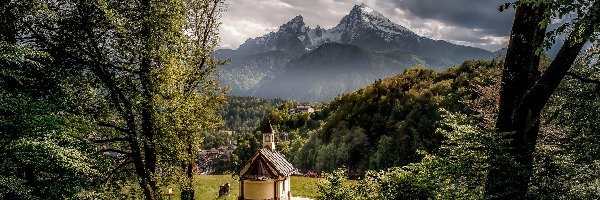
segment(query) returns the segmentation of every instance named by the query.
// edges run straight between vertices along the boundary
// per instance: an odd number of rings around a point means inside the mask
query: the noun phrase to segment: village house
[[[219,148],[215,148],[200,150],[200,154],[201,158],[208,159],[220,159],[224,160],[229,161],[235,149],[237,149],[237,146],[232,144],[228,144],[230,145],[220,146]]]
[[[269,199],[276,200],[289,200],[291,197],[290,184],[290,175],[297,170],[287,161],[284,155],[275,150],[275,141],[274,132],[269,121],[262,131],[263,137],[262,148],[258,149],[253,155],[241,168],[237,174],[239,177],[239,200]]]
[[[223,146],[218,147],[220,148],[216,148],[206,149],[200,150],[200,157],[198,161],[198,172],[204,174],[209,174],[213,172],[214,166],[219,161],[230,161],[233,153],[238,146],[230,144]]]
[[[288,141],[289,134],[287,132],[283,132],[281,133],[279,139],[280,137],[280,141]]]
[[[299,113],[307,112],[310,113],[316,112],[315,111],[313,107],[314,106],[308,105],[301,105],[297,106],[295,108],[289,109],[289,114],[292,115]]]

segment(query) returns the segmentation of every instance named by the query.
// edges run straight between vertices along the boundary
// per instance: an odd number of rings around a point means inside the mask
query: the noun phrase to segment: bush
[[[444,110],[440,110],[444,118],[440,123],[437,132],[446,138],[440,148],[434,152],[416,151],[422,158],[420,162],[409,164],[403,167],[396,167],[380,171],[368,171],[363,179],[355,186],[344,185],[342,181],[347,174],[342,170],[337,170],[332,174],[324,173],[325,179],[324,184],[318,188],[324,199],[452,199],[483,199],[486,178],[491,162],[500,162],[511,165],[515,163],[507,156],[500,156],[490,157],[490,155],[505,155],[501,147],[506,141],[502,134],[497,134],[477,125],[478,121],[473,118],[463,114],[451,114]]]
[[[316,199],[321,200],[347,200],[354,199],[355,193],[355,189],[346,182],[347,176],[347,170],[343,168],[339,168],[332,173],[324,173],[321,175],[324,179],[318,183],[318,187],[319,197]]]

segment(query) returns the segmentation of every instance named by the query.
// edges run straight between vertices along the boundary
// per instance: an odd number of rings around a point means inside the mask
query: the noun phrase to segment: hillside
[[[375,81],[401,72],[411,66],[418,65],[431,69],[442,70],[470,59],[491,59],[496,54],[482,49],[454,44],[444,41],[420,36],[408,29],[392,21],[365,4],[357,5],[334,27],[327,29],[317,26],[313,28],[306,25],[303,17],[299,15],[279,27],[277,31],[271,32],[259,37],[248,39],[235,50],[227,49],[218,50],[215,54],[220,59],[231,58],[231,64],[224,66],[219,70],[221,83],[232,88],[231,95],[290,99],[302,101],[330,101],[338,95],[353,91]]]
[[[291,114],[287,111],[299,103],[285,102],[272,110],[268,111],[262,120],[249,131],[237,138],[239,148],[235,153],[240,161],[246,159],[260,144],[260,127],[270,120],[278,133],[288,133],[288,141],[282,141],[280,135],[276,135],[278,142],[278,150],[285,154],[294,165],[302,171],[331,171],[339,167],[346,166],[354,173],[361,173],[369,169],[384,169],[394,166],[401,166],[420,160],[415,150],[435,151],[443,139],[441,135],[436,134],[436,129],[441,128],[438,122],[441,118],[440,109],[468,114],[478,114],[470,102],[478,98],[477,88],[495,83],[493,77],[498,75],[499,61],[469,61],[441,72],[418,67],[408,69],[400,74],[376,81],[368,86],[347,94],[339,96],[329,103],[315,105],[318,110],[313,113]],[[355,49],[357,55],[365,52]],[[373,56],[368,53],[363,56]]]
[[[265,81],[272,79],[274,75],[281,73],[284,69],[285,64],[295,57],[287,52],[279,50],[275,50],[256,53],[240,54],[232,50],[221,49],[214,55],[219,59],[230,59],[232,62],[217,69],[217,73],[219,74],[219,80],[222,84],[231,88],[232,90],[232,96],[251,96],[254,90],[258,87]]]
[[[401,72],[411,66],[418,65],[427,65],[427,62],[412,54],[399,52],[387,53],[382,53],[370,51],[353,45],[333,43],[327,43],[295,60],[290,61],[285,67],[285,71],[272,79],[263,83],[252,95],[270,98],[278,97],[282,94],[287,94],[283,97],[293,99],[302,99],[308,101],[322,101],[332,99],[336,96],[347,92],[356,90],[370,83],[377,79],[393,75]]]
[[[473,89],[474,84],[486,83],[480,81],[487,79],[487,74],[496,67],[494,63],[483,61],[468,61],[447,71],[438,73],[432,70],[420,68],[412,68],[399,75],[380,80],[364,88],[337,98],[330,105],[331,114],[317,133],[313,135],[296,156],[303,159],[298,159],[297,166],[303,169],[324,170],[329,171],[345,165],[355,172],[361,172],[367,169],[383,169],[393,166],[401,166],[419,159],[416,150],[436,150],[443,138],[434,132],[438,127],[438,122],[441,118],[439,112],[442,108],[454,112],[471,113],[475,112],[463,103],[466,99],[476,98]]]
[[[317,113],[298,115],[291,115],[286,112],[291,105],[285,104],[274,110],[262,120],[261,125],[270,119],[278,132],[289,132],[291,137],[289,141],[279,143],[278,147],[291,161],[295,166],[303,171],[331,171],[339,167],[346,166],[354,173],[361,173],[368,169],[383,169],[393,166],[400,166],[420,160],[415,150],[435,151],[443,139],[441,135],[436,134],[436,129],[441,128],[438,123],[440,119],[440,109],[469,114],[476,114],[473,107],[464,103],[477,98],[476,88],[494,83],[492,74],[498,72],[499,61],[469,61],[442,72],[421,68],[411,68],[398,75],[379,80],[364,88],[338,97],[332,102],[321,106]],[[237,153],[240,158],[246,157],[250,150],[258,146],[260,135],[257,130],[237,140],[243,144]]]
[[[273,110],[289,102],[281,99],[266,99],[251,97],[242,97],[230,96],[228,99],[228,104],[221,108],[218,112],[225,122],[224,126],[220,129],[238,132],[246,132],[253,129],[258,126],[261,120]]]

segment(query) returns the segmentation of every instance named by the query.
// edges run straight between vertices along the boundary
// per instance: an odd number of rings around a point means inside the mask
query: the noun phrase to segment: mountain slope
[[[330,100],[337,95],[362,87],[375,80],[398,73],[414,64],[441,71],[469,59],[486,59],[494,57],[494,53],[482,49],[453,44],[448,42],[421,37],[408,29],[393,22],[365,4],[353,6],[349,14],[342,18],[338,25],[330,29],[324,29],[319,26],[312,28],[306,25],[300,15],[280,26],[278,30],[256,38],[247,39],[237,50],[221,50],[217,52],[220,58],[231,58],[232,63],[222,68],[220,81],[232,88],[232,95],[248,95],[271,98],[277,97],[307,101]],[[347,45],[331,45],[332,42]]]
[[[299,15],[294,18],[285,24],[280,26],[277,32],[272,32],[263,36],[255,38],[247,39],[237,50],[243,53],[252,53],[268,51],[273,50],[280,50],[287,51],[291,53],[300,54],[306,51],[306,46],[310,44],[310,42],[305,40],[309,38],[305,35],[307,35],[308,27],[306,27],[302,16]]]
[[[254,90],[261,85],[261,81],[270,80],[277,74],[281,73],[284,69],[285,64],[295,57],[286,51],[277,50],[255,53],[239,54],[235,51],[222,49],[223,50],[218,50],[215,56],[220,59],[231,59],[231,63],[222,67],[218,68],[219,80],[222,84],[231,88],[232,90],[230,95],[239,96],[246,96],[251,95]]]
[[[435,40],[419,36],[413,32],[406,28],[393,22],[376,11],[364,4],[354,6],[348,15],[344,16],[336,26],[330,29],[323,29],[318,26],[314,29],[304,25],[303,16],[298,16],[287,23],[281,26],[277,32],[272,32],[263,36],[248,40],[240,46],[239,50],[249,52],[271,50],[275,49],[291,51],[297,53],[314,49],[323,44],[333,42],[347,44],[352,44],[367,49],[376,51],[397,50],[401,49],[407,52],[414,53],[422,57],[431,58],[438,58],[444,62],[447,66],[459,64],[466,59],[481,58],[488,58],[494,55],[490,52],[482,49],[453,44],[445,41]]]
[[[421,159],[416,150],[433,150],[438,148],[443,136],[436,133],[436,129],[443,128],[438,122],[442,118],[440,108],[453,112],[470,113],[476,112],[467,103],[478,97],[475,87],[486,87],[494,82],[490,80],[491,75],[497,73],[502,65],[498,62],[482,61],[468,61],[460,65],[439,73],[432,70],[420,68],[411,68],[398,75],[379,80],[363,88],[336,98],[328,106],[330,111],[326,120],[294,156],[294,165],[302,170],[311,171],[331,171],[341,167],[347,167],[351,173],[359,173],[369,169],[378,170],[396,166],[402,166]]]
[[[278,97],[308,101],[328,101],[339,95],[349,91],[353,91],[371,83],[375,80],[380,79],[398,73],[411,66],[418,65],[422,65],[427,63],[416,56],[408,53],[403,53],[397,52],[393,55],[375,52],[360,48],[356,46],[347,44],[327,43],[295,60],[290,61],[286,66],[284,72],[273,79],[261,85],[253,95],[257,96],[273,98]]]

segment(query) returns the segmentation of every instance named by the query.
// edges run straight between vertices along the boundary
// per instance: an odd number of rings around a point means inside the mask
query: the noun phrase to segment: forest
[[[78,1],[8,0],[0,5],[1,36],[0,77],[0,147],[3,158],[0,165],[0,199],[112,199],[125,198],[123,188],[131,186],[130,193],[138,193],[146,199],[160,199],[163,186],[170,183],[181,185],[181,198],[194,198],[192,170],[203,130],[218,128],[223,122],[216,112],[226,101],[224,94],[228,91],[213,79],[215,68],[227,61],[215,59],[211,54],[218,43],[218,19],[224,9],[224,2],[211,0],[199,1]]]
[[[229,130],[237,132],[248,132],[256,128],[263,117],[275,109],[291,101],[280,99],[265,99],[253,97],[247,97],[227,96],[227,104],[218,110],[218,114],[223,117],[225,124],[220,128],[224,130]]]
[[[417,66],[353,92],[338,95],[333,101],[313,104],[314,112],[290,113],[290,109],[307,103],[277,99],[226,96],[231,90],[217,81],[219,68],[231,61],[213,56],[219,44],[220,18],[226,12],[227,0],[116,1],[112,0],[2,0],[0,6],[0,164],[0,199],[127,199],[131,196],[149,200],[164,199],[164,187],[177,184],[180,199],[198,199],[194,171],[200,149],[223,145],[229,140],[237,146],[231,161],[223,164],[220,173],[234,173],[261,145],[261,128],[270,122],[277,133],[277,149],[302,173],[315,172],[320,174],[319,199],[600,199],[600,63],[600,46],[598,42],[600,27],[600,0],[543,1],[539,0],[520,0],[499,5],[499,11],[514,10],[514,17],[506,55],[489,60],[470,60],[441,72]],[[544,51],[552,45],[560,45],[556,56],[547,56]],[[571,20],[550,30],[549,23],[567,18]],[[232,131],[234,137],[221,135],[219,130]],[[347,178],[357,180],[348,184]]]

